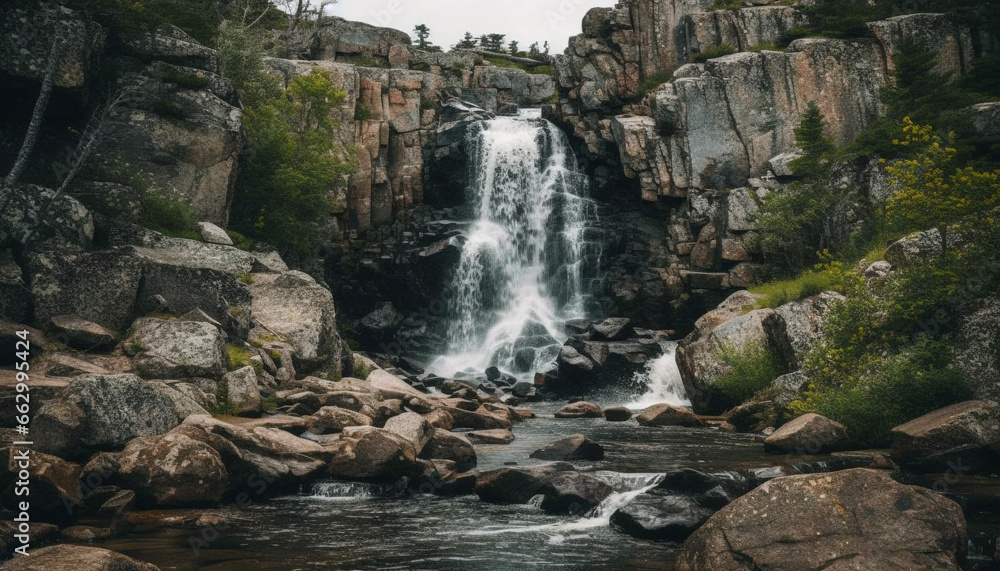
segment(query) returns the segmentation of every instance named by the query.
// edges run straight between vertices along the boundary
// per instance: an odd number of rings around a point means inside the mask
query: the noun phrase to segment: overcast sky
[[[447,48],[459,41],[467,30],[477,37],[489,33],[507,34],[507,41],[518,40],[522,50],[526,50],[531,43],[549,41],[552,53],[562,53],[570,37],[580,33],[582,18],[590,8],[599,6],[612,7],[618,0],[340,0],[338,4],[328,9],[330,14],[352,20],[403,30],[413,36],[413,28],[422,22],[431,29],[430,42]]]

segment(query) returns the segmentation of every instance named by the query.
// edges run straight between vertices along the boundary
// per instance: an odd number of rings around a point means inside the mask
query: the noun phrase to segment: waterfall
[[[449,289],[449,325],[447,353],[431,364],[430,371],[446,377],[464,370],[481,372],[490,365],[524,379],[556,358],[565,339],[564,321],[584,317],[588,272],[596,269],[594,249],[586,240],[587,220],[594,210],[586,194],[586,178],[577,171],[576,162],[564,133],[540,117],[536,109],[517,116],[485,121],[469,142],[472,172],[469,197],[474,213],[458,266]]]
[[[676,406],[691,406],[690,401],[687,397],[686,391],[676,361],[676,353],[677,343],[672,341],[665,344],[663,355],[648,363],[646,372],[636,374],[635,385],[646,387],[646,393],[626,405],[634,409],[642,409],[657,404],[664,403]]]

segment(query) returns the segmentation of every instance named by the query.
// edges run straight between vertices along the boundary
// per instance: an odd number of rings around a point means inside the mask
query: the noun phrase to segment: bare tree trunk
[[[10,171],[4,179],[0,194],[0,212],[5,208],[14,184],[18,181],[24,170],[40,133],[42,123],[54,85],[55,77],[60,62],[64,44],[61,33],[57,30],[56,36],[54,37],[43,81],[25,137],[18,155]]]
[[[25,234],[22,243],[27,244],[37,229],[39,225],[44,224],[49,212],[61,195],[63,195],[85,164],[99,144],[109,115],[118,106],[129,98],[135,90],[135,85],[124,88],[112,97],[102,106],[95,110],[70,158],[70,163],[64,171],[65,175],[54,194],[41,211],[35,222]]]

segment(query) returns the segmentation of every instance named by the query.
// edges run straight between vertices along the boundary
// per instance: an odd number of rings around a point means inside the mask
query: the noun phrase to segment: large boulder
[[[544,496],[541,505],[542,509],[549,513],[566,514],[581,516],[598,505],[614,492],[613,488],[602,480],[590,475],[572,471],[557,473],[548,478],[539,492]]]
[[[32,520],[49,521],[58,523],[70,520],[83,505],[83,491],[81,485],[81,467],[77,464],[71,463],[54,456],[24,449],[12,448],[3,448],[0,452],[0,498],[4,507],[15,513],[20,513],[19,503],[26,500],[30,501],[30,513]],[[23,479],[19,475],[26,469],[30,475],[28,486],[16,484]],[[30,499],[22,495],[24,489],[30,490]],[[30,452],[25,456],[24,451]]]
[[[970,382],[975,398],[982,400],[1000,401],[1000,352],[995,349],[1000,346],[1000,298],[994,296],[979,300],[976,308],[960,321],[956,343],[955,362]]]
[[[769,569],[777,571],[804,571],[826,569],[912,569],[957,571],[966,551],[967,533],[962,509],[954,502],[923,488],[898,484],[888,473],[866,469],[853,469],[829,474],[790,476],[773,479],[722,509],[688,539],[678,562],[678,571]]]
[[[413,446],[416,454],[419,455],[427,444],[433,437],[436,430],[427,420],[417,413],[411,412],[407,412],[391,418],[385,422],[384,429],[402,437],[410,442]]]
[[[704,422],[688,409],[663,403],[651,406],[644,410],[635,417],[640,426],[667,426],[700,427],[704,426]]]
[[[69,90],[85,91],[94,77],[104,45],[106,33],[101,26],[85,17],[81,13],[62,7],[42,7],[28,3],[9,3],[3,10],[0,25],[0,70],[13,77],[38,82],[44,77],[53,41],[58,38],[61,44],[53,83],[54,87]]]
[[[973,470],[994,471],[1000,458],[1000,404],[990,401],[967,401],[940,409],[896,427],[892,431],[892,458],[908,469],[920,471],[948,471],[958,465],[966,473]]]
[[[773,309],[760,309],[747,312],[753,297],[742,293],[736,293],[717,310],[706,315],[699,321],[695,331],[682,342],[676,351],[678,367],[688,396],[697,412],[709,414],[718,414],[740,403],[735,403],[715,386],[715,381],[732,370],[731,355],[750,350],[760,350],[769,352],[780,360],[783,366],[787,369],[786,359],[795,355],[782,314]]]
[[[126,165],[130,174],[147,185],[148,191],[169,202],[183,202],[197,218],[225,227],[228,222],[234,191],[239,158],[243,148],[242,111],[227,94],[231,87],[219,91],[211,86],[228,83],[215,72],[213,64],[174,58],[170,62],[162,57],[156,57],[162,62],[178,64],[166,78],[158,70],[163,63],[150,65],[142,75],[132,77],[132,94],[123,103],[111,109],[105,120],[106,141],[92,159],[98,165],[110,167]],[[186,45],[214,60],[214,52],[192,41],[164,37],[158,33],[142,34],[143,38],[173,42],[174,46]],[[181,85],[171,80],[176,78],[188,85]]]
[[[475,491],[481,500],[489,503],[502,504],[523,504],[528,502],[531,498],[540,493],[550,478],[560,472],[573,470],[572,465],[554,464],[545,466],[527,467],[507,467],[482,473],[478,475]]]
[[[443,429],[437,428],[419,456],[429,460],[449,460],[456,463],[455,470],[464,471],[474,468],[477,463],[477,454],[471,441],[463,435],[454,433]]]
[[[59,398],[47,401],[38,411],[32,422],[32,432],[38,450],[67,458],[81,458],[93,451],[119,449],[136,437],[164,434],[184,420],[175,398],[165,385],[148,382],[132,374],[118,375],[81,375],[72,381]]]
[[[117,336],[114,332],[95,323],[83,319],[76,315],[54,316],[51,323],[57,334],[63,337],[68,345],[85,351],[94,350],[105,350],[113,348],[117,341]]]
[[[281,274],[254,274],[251,292],[253,298],[252,307],[254,318],[270,331],[283,337],[295,349],[296,368],[306,372],[327,366],[338,369],[342,359],[342,341],[337,331],[336,314],[332,294],[307,274],[297,271],[292,271]]]
[[[310,431],[317,434],[323,434],[340,432],[346,428],[356,426],[372,426],[372,418],[359,412],[336,406],[324,406],[310,417],[308,417]]]
[[[129,339],[124,342],[126,350],[135,351],[134,363],[139,373],[149,378],[219,377],[226,371],[226,336],[219,328],[209,323],[174,319],[144,318],[136,321]]]
[[[841,424],[820,415],[809,413],[798,417],[784,425],[764,440],[765,450],[775,453],[816,454],[841,448],[847,443],[848,435],[846,428]]]
[[[141,502],[162,507],[180,507],[218,504],[229,489],[229,476],[219,453],[207,444],[191,438],[181,433],[171,433],[160,436],[138,438],[129,443],[118,457],[119,467],[118,475],[124,485],[135,492]]]
[[[356,427],[345,431],[332,447],[333,457],[328,465],[328,473],[335,478],[370,481],[393,482],[403,477],[420,475],[424,470],[417,458],[417,454],[412,442],[393,432],[372,427]]]
[[[54,317],[73,314],[112,330],[123,331],[132,323],[143,273],[142,262],[125,251],[71,253],[61,252],[34,252],[27,257],[27,267],[36,320],[44,324]]]
[[[160,568],[152,564],[140,561],[115,552],[100,548],[61,544],[32,550],[30,557],[18,557],[4,564],[3,571],[77,571],[85,569],[89,571],[160,571]]]
[[[696,500],[686,496],[657,493],[641,494],[630,503],[620,508],[613,513],[610,520],[612,527],[631,536],[640,539],[681,543],[710,518],[715,512],[711,509],[701,506]]]
[[[81,251],[91,243],[95,229],[93,218],[87,208],[71,197],[57,194],[54,190],[35,185],[13,185],[6,193],[7,205],[0,214],[0,243],[21,244],[28,250],[40,251],[51,250]],[[30,234],[28,242],[23,241]]]
[[[226,400],[236,414],[260,414],[262,403],[256,371],[252,366],[246,366],[224,375],[222,381],[225,386]]]
[[[604,414],[603,410],[597,405],[593,403],[585,401],[579,401],[565,406],[555,413],[555,417],[563,419],[586,418],[602,418]]]
[[[530,457],[543,460],[563,461],[586,460],[604,460],[604,450],[602,446],[581,434],[577,434],[561,439],[531,453]]]

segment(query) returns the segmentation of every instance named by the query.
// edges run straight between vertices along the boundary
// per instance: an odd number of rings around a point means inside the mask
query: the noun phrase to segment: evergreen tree
[[[505,49],[504,48],[506,35],[494,33],[487,36],[487,44],[486,49],[497,53],[504,53]]]
[[[430,31],[427,25],[423,24],[418,24],[414,29],[414,33],[416,34],[418,41],[416,46],[420,49],[425,49],[431,44],[427,41],[430,35]]]
[[[793,162],[791,166],[794,172],[798,175],[808,177],[815,177],[821,174],[828,155],[835,149],[831,140],[825,136],[824,118],[815,101],[810,101],[799,125],[795,130],[797,144],[803,150],[803,156]]]
[[[463,49],[475,49],[478,45],[477,41],[474,36],[470,32],[466,32],[462,40],[457,44],[456,43],[456,48]]]
[[[509,45],[509,51],[511,55],[518,55],[519,51],[519,43],[516,41],[512,41]]]

